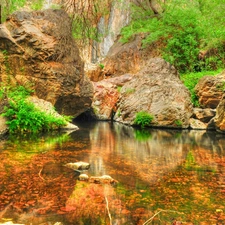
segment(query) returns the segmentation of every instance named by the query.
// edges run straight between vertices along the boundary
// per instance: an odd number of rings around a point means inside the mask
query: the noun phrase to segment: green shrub
[[[121,32],[122,36],[121,41],[124,43],[132,40],[136,34],[144,34],[143,47],[146,47],[150,45],[154,46],[155,43],[159,44],[162,56],[167,61],[174,65],[181,73],[205,70],[214,70],[220,68],[224,68],[225,56],[224,50],[225,30],[223,25],[225,21],[225,19],[222,15],[224,8],[225,0],[218,0],[212,1],[208,0],[202,1],[192,1],[188,2],[183,0],[173,0],[162,3],[164,1],[158,1],[158,13],[156,16],[151,7],[145,7],[144,3],[149,1],[143,1],[139,2],[139,5],[133,5],[132,19],[129,25],[123,28]],[[205,50],[215,49],[214,54],[208,58],[202,59],[199,58],[200,49]]]
[[[141,128],[143,128],[150,125],[154,117],[147,112],[143,111],[139,112],[136,115],[134,122],[135,125],[141,126]]]
[[[181,127],[182,125],[182,121],[180,120],[176,120],[175,123],[176,126]]]
[[[135,89],[133,88],[127,88],[125,91],[126,94],[131,94],[135,92]]]
[[[117,86],[117,91],[120,92],[121,92],[121,90],[122,86]]]
[[[67,123],[68,118],[64,117],[56,117],[47,113],[43,112],[36,108],[34,104],[27,101],[26,98],[30,95],[31,91],[27,90],[23,86],[19,86],[19,87],[8,89],[6,94],[9,100],[9,106],[5,107],[3,115],[8,119],[7,123],[9,127],[10,133],[34,133],[52,130],[61,127]]]
[[[31,9],[34,10],[41,10],[42,9],[44,4],[44,0],[33,0],[31,5]]]
[[[104,69],[104,64],[100,63],[99,66],[101,69]]]

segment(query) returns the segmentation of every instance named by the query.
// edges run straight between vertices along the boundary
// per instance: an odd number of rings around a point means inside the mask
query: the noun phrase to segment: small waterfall
[[[109,50],[114,43],[120,33],[121,29],[128,24],[130,16],[129,10],[127,7],[128,3],[129,5],[129,1],[127,2],[123,1],[119,2],[115,1],[112,5],[110,12],[109,18],[107,21],[105,17],[101,17],[98,24],[98,31],[100,35],[104,37],[102,41],[99,43],[94,43],[94,45],[92,49],[92,62],[94,63],[98,61],[99,61],[106,56]]]

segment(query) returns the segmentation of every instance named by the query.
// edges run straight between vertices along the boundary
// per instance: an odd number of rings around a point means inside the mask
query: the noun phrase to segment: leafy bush
[[[140,5],[133,5],[133,16],[130,24],[121,30],[122,37],[121,42],[129,42],[137,34],[145,34],[145,38],[143,40],[143,47],[145,47],[160,42],[162,55],[164,59],[174,65],[181,73],[205,70],[212,70],[224,67],[225,57],[224,49],[225,31],[223,24],[225,23],[225,19],[222,13],[224,10],[225,0],[220,0],[212,1],[208,0],[202,1],[189,1],[188,3],[184,0],[173,0],[162,3],[164,2],[159,0],[157,4],[158,12],[156,15],[151,7],[147,7],[143,4],[148,2],[146,1],[141,1],[144,3],[137,3]],[[215,54],[204,59],[199,58],[200,49],[205,50],[215,49]]]
[[[135,124],[139,126],[141,126],[141,128],[143,128],[150,125],[154,117],[147,112],[143,111],[141,111],[137,113],[135,118],[134,123]]]
[[[34,10],[41,10],[42,9],[44,4],[44,0],[33,0],[31,5],[31,9]]]
[[[10,134],[15,132],[22,133],[35,133],[39,132],[52,130],[60,127],[66,125],[67,119],[63,117],[56,117],[52,115],[48,114],[37,109],[34,104],[27,101],[26,98],[30,95],[31,91],[27,90],[23,86],[19,86],[19,87],[7,90],[7,96],[9,100],[9,106],[5,107],[4,110],[5,111],[2,115],[8,118],[7,124],[9,125]]]
[[[179,127],[183,126],[182,125],[182,121],[180,120],[175,120],[175,125]]]

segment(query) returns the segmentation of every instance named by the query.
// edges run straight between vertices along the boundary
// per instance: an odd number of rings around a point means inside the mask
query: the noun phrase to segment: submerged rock
[[[65,166],[74,170],[88,170],[90,168],[90,164],[85,162],[79,161],[81,162],[69,163],[65,164]]]
[[[104,175],[102,176],[92,176],[89,178],[89,182],[91,183],[104,184],[115,184],[118,182],[110,176],[108,175]]]
[[[86,174],[80,174],[78,178],[80,181],[88,181],[89,180],[89,176]]]

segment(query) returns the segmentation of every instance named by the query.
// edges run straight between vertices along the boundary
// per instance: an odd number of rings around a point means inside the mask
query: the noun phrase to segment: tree
[[[112,2],[112,0],[62,0],[62,5],[64,10],[69,14],[70,14],[73,20],[73,31],[74,37],[78,40],[82,41],[95,40],[99,41],[100,37],[98,32],[97,25],[101,17],[106,15],[109,14]]]
[[[169,0],[165,1],[161,0],[133,0],[132,8],[133,10],[133,16],[130,25],[122,30],[123,37],[121,41],[125,42],[130,40],[135,35],[141,33],[146,33],[145,38],[143,41],[143,46],[145,47],[154,43],[159,42],[163,45],[162,54],[165,59],[176,66],[177,69],[181,72],[209,69],[216,69],[224,64],[225,60],[224,48],[225,46],[225,31],[224,27],[225,19],[224,14],[225,4],[225,0],[191,0]],[[203,51],[207,53],[210,53],[208,58],[203,60],[199,58],[199,54]]]

